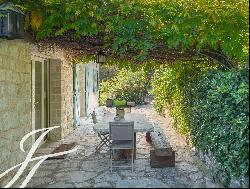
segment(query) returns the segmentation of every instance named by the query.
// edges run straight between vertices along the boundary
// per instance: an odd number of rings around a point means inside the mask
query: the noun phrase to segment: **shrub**
[[[142,70],[140,71],[133,72],[132,70],[122,69],[122,70],[118,72],[119,73],[110,79],[100,83],[100,96],[99,101],[100,105],[104,105],[107,99],[123,99],[127,101],[133,101],[137,104],[143,104],[144,102],[144,98],[147,92],[148,85],[146,72]]]
[[[99,76],[100,82],[106,81],[110,79],[115,76],[118,72],[118,67],[116,66],[106,65],[100,64],[99,67]]]

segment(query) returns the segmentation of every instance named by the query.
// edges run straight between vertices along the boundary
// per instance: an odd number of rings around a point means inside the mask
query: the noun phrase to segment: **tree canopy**
[[[173,60],[181,58],[192,58],[200,55],[204,55],[217,60],[229,67],[240,62],[247,61],[249,50],[249,11],[248,0],[73,0],[25,0],[13,0],[13,2],[23,7],[26,13],[26,29],[34,33],[37,39],[46,39],[50,38],[59,39],[65,39],[67,43],[74,42],[78,43],[78,49],[89,53],[98,49],[104,49],[110,55],[122,57],[134,61],[141,62],[148,59],[165,60]]]

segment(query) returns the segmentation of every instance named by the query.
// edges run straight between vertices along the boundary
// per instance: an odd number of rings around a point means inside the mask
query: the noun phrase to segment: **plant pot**
[[[120,119],[124,119],[125,113],[125,112],[124,108],[116,108],[116,114]]]
[[[113,105],[113,100],[111,99],[107,99],[106,102],[106,107],[112,107]]]

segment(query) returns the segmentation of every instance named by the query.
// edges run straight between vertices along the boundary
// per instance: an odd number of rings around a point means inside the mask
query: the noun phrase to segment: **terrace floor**
[[[97,134],[93,130],[93,124],[90,116],[89,118],[81,119],[81,125],[78,127],[69,135],[64,139],[58,142],[52,142],[46,143],[37,151],[37,155],[51,153],[55,147],[62,143],[76,142],[78,149],[76,152],[67,155],[65,159],[46,160],[41,165],[26,187],[60,188],[87,187],[136,188],[142,187],[143,188],[204,188],[217,188],[222,186],[212,181],[210,177],[211,173],[199,158],[195,154],[194,150],[188,146],[184,138],[171,127],[172,121],[171,117],[158,115],[153,109],[152,104],[133,107],[131,113],[137,113],[144,114],[154,126],[163,128],[167,138],[176,154],[175,167],[157,168],[151,168],[149,153],[153,147],[145,141],[145,134],[137,134],[137,156],[134,165],[134,173],[129,169],[117,169],[110,173],[109,162],[110,164],[108,148],[104,147],[99,153],[95,153],[95,147],[99,141]],[[101,120],[105,114],[115,110],[112,108],[100,107],[96,110],[97,120]]]

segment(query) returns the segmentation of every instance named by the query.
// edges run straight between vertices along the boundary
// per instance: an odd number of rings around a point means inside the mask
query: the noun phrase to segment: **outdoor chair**
[[[97,153],[101,148],[103,147],[101,146],[107,145],[105,146],[109,147],[109,133],[105,133],[97,132],[99,138],[101,139],[98,145],[95,147]],[[92,114],[91,114],[94,125],[95,123],[96,125],[97,121],[96,115],[94,110]]]
[[[114,167],[131,167],[133,173],[133,165],[134,161],[133,157],[134,153],[134,122],[122,122],[116,121],[118,122],[109,122],[109,128],[110,134],[109,132],[110,150],[110,163],[111,173],[113,168]],[[115,150],[131,150],[131,165],[122,166],[122,165],[117,166],[113,166],[113,160],[116,161],[125,161],[127,164],[128,159],[124,160],[123,159],[115,160],[113,159],[114,151]]]

